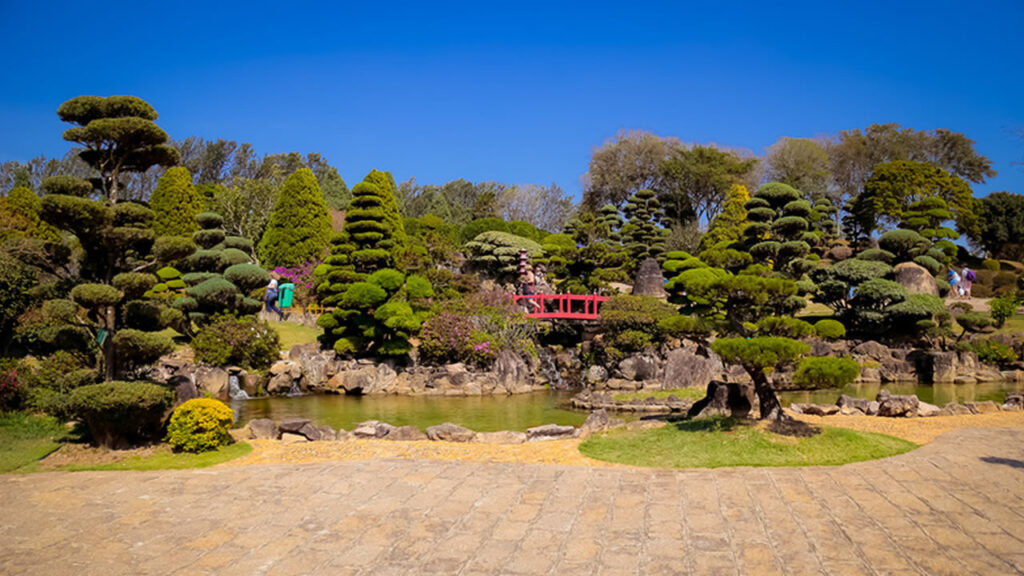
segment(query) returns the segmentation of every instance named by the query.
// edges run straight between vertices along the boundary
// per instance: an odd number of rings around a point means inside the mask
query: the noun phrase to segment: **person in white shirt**
[[[279,293],[278,288],[278,281],[275,277],[271,276],[271,279],[266,288],[265,299],[265,310],[268,312],[274,312],[278,315],[279,320],[283,319],[284,314],[277,305],[278,297]]]

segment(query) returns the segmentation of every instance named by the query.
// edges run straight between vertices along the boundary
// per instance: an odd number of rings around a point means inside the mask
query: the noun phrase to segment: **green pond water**
[[[268,418],[278,421],[294,417],[309,418],[319,424],[352,431],[357,423],[368,420],[379,420],[396,426],[411,425],[422,429],[446,422],[452,422],[477,431],[524,430],[530,427],[546,424],[582,425],[588,413],[568,409],[572,393],[551,391],[507,396],[485,397],[365,396],[319,395],[292,397],[268,397],[232,402],[240,426],[251,419]]]
[[[586,420],[587,412],[574,410],[568,405],[573,392],[551,391],[509,396],[481,397],[435,397],[314,395],[291,397],[267,397],[231,402],[238,418],[238,427],[255,418],[268,418],[278,421],[288,418],[309,418],[319,424],[351,431],[360,421],[378,420],[398,426],[411,425],[421,429],[446,422],[452,422],[477,431],[522,430],[543,424],[580,425]],[[1024,390],[1024,384],[1000,382],[978,384],[925,386],[914,383],[860,384],[840,389],[780,392],[780,398],[785,405],[796,402],[833,404],[841,394],[864,398],[874,399],[882,387],[894,394],[915,394],[922,400],[939,406],[953,401],[958,402],[991,400],[1001,404],[1007,391]],[[635,412],[617,415],[631,420],[640,416]]]

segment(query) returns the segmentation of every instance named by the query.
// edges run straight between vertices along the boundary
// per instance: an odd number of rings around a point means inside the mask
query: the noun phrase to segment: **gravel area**
[[[808,423],[848,428],[856,430],[885,434],[905,439],[918,444],[926,444],[936,439],[939,435],[954,430],[966,428],[1024,428],[1024,412],[999,412],[989,414],[950,416],[939,416],[923,418],[889,418],[865,416],[852,416],[836,415],[824,417],[807,415],[798,415],[799,419]]]

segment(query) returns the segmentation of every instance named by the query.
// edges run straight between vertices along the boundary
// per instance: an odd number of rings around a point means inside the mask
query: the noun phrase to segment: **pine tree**
[[[408,239],[404,229],[401,213],[396,199],[397,187],[390,172],[383,172],[374,169],[364,178],[364,182],[375,185],[379,188],[381,196],[381,204],[387,225],[391,228],[390,244],[385,243],[379,247],[390,250],[393,254],[399,257],[403,254],[408,245]]]
[[[263,264],[270,267],[283,266],[296,266],[320,260],[328,248],[332,232],[331,221],[323,196],[313,172],[307,168],[301,168],[288,177],[281,189],[258,248],[258,253]]]
[[[754,196],[745,204],[750,222],[744,230],[745,242],[755,261],[766,265],[794,279],[798,279],[815,267],[814,262],[805,258],[813,248],[821,243],[821,233],[813,231],[811,222],[816,214],[810,202],[804,199],[799,191],[785,184],[774,182],[762,185]]]
[[[639,191],[629,198],[623,210],[628,222],[621,228],[621,236],[627,250],[638,263],[649,257],[658,257],[665,249],[665,241],[669,233],[667,229],[662,227],[664,213],[653,191],[644,189]]]
[[[730,189],[721,211],[712,223],[708,231],[701,240],[701,246],[702,250],[710,249],[721,243],[732,243],[741,239],[747,222],[747,211],[745,204],[749,201],[750,197],[746,187],[735,183]]]
[[[155,214],[153,229],[158,236],[167,235],[188,237],[200,228],[195,217],[203,208],[202,200],[193,185],[190,173],[185,167],[173,167],[168,169],[160,179],[150,199],[150,205]]]

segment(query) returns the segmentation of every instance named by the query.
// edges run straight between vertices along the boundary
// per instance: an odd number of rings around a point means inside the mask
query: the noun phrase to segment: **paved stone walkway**
[[[900,457],[833,468],[777,469],[662,470],[396,460],[232,467],[191,471],[59,473],[0,476],[0,574],[78,575],[259,574],[389,575],[394,574],[638,574],[1018,574],[1024,572],[1024,429],[969,429],[949,433],[933,443]]]

